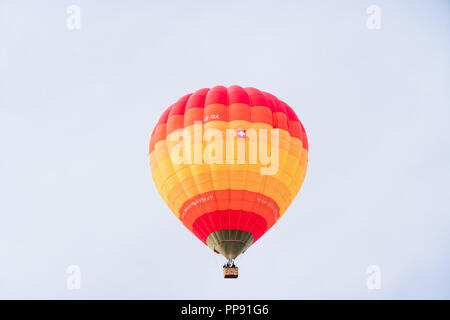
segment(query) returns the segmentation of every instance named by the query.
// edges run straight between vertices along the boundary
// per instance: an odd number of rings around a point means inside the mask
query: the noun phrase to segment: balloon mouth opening
[[[223,255],[226,259],[234,259],[250,247],[253,243],[254,239],[251,233],[241,230],[220,230],[210,233],[206,240],[207,245],[214,251],[219,253]]]

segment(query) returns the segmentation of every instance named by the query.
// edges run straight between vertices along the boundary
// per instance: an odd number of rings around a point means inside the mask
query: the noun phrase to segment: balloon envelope
[[[252,88],[218,86],[210,89],[206,88],[184,96],[166,110],[162,115],[153,131],[150,142],[150,163],[152,175],[157,189],[168,206],[178,219],[205,244],[228,259],[234,259],[260,238],[285,212],[302,186],[307,167],[308,145],[306,133],[295,112],[285,103],[268,93]]]

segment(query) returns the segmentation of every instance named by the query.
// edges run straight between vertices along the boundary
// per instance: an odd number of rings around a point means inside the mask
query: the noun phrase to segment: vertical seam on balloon
[[[179,176],[178,173],[185,168],[184,167],[179,171],[175,171],[171,158],[170,153],[170,151],[167,144],[167,131],[168,127],[167,125],[169,121],[170,111],[172,111],[171,109],[168,114],[168,118],[166,122],[165,133],[165,142],[169,157],[169,162],[173,170],[173,172],[182,188],[184,194],[187,202],[189,198],[186,187],[183,182],[184,181],[181,181]],[[188,98],[185,102],[183,108],[184,108],[183,115],[183,120],[185,113],[186,105],[192,95],[192,93],[190,93]],[[181,220],[181,212],[178,212],[179,214],[180,219],[183,223],[184,225],[184,220],[185,219]],[[188,167],[190,171],[190,166],[185,166]],[[183,124],[183,131],[184,129],[184,122]],[[171,108],[173,108],[174,104]]]
[[[288,160],[292,142],[292,138],[290,130],[290,123],[288,115],[287,117],[287,124],[289,136],[289,147],[288,149],[286,161]],[[297,163],[296,170],[294,170],[294,176],[290,176],[292,177],[291,181],[287,186],[289,191],[294,180],[296,171],[300,162],[301,156],[301,152],[299,158],[297,158]],[[286,210],[292,202],[295,197],[296,193],[292,194],[291,194],[286,204]],[[283,103],[280,103],[280,104],[284,110],[284,112],[287,116],[287,110]],[[279,216],[277,220],[281,217],[281,210],[280,208]],[[301,139],[302,143],[302,149],[303,147],[303,142]],[[278,98],[276,100],[280,101]],[[301,149],[300,152],[302,151]]]
[[[216,200],[216,204],[218,211],[219,212],[220,212],[218,204],[216,189],[217,191],[217,187],[214,185],[214,181],[211,168],[211,164],[206,164],[208,167],[208,172],[213,189],[212,192],[213,195]],[[205,94],[205,99],[203,103],[202,120],[202,134],[204,134],[205,127],[206,123],[203,123],[205,118],[206,99],[208,95],[211,91],[213,89],[209,89]],[[208,215],[208,221],[210,225],[209,227],[209,231],[214,230],[214,225],[210,215]],[[206,207],[206,204],[204,204],[205,210],[205,214],[209,213]],[[203,156],[204,151],[202,146],[202,156],[203,161],[202,162],[204,161]],[[203,136],[202,138],[202,144],[203,146]]]
[[[243,187],[242,198],[243,198],[241,203],[245,203],[244,202],[246,198],[248,188],[247,185],[247,181],[249,166],[249,164],[247,164],[247,167],[245,171],[244,185]],[[253,109],[249,102],[250,115],[250,124],[249,128],[253,126],[253,114],[252,109]],[[241,226],[240,225],[240,221],[241,215],[239,215],[237,223],[237,227]],[[245,93],[249,99],[249,101],[250,103],[250,99],[249,95],[245,89],[242,89]],[[250,157],[250,145],[249,147],[249,159]],[[243,210],[243,208],[240,209]]]
[[[167,151],[167,153],[169,156],[169,160],[170,166],[172,173],[172,175],[170,175],[170,178],[175,175],[179,183],[182,187],[183,192],[187,195],[186,191],[182,182],[176,172],[172,162],[170,158],[170,151],[168,147],[167,140],[167,123],[165,127],[165,132],[164,147]],[[180,217],[181,219],[181,215],[180,213]],[[167,182],[167,179],[166,180]]]
[[[257,198],[255,202],[254,200],[252,207],[251,208],[251,212],[252,212],[259,215],[257,208],[255,208],[255,204],[258,203]],[[254,235],[254,231],[253,229],[249,229],[249,224],[251,219],[250,216],[249,217],[245,225],[245,229],[250,230],[252,230],[252,234]],[[250,108],[254,107],[253,106],[252,96],[253,95],[249,94],[249,98]],[[261,187],[262,183],[261,183],[258,188],[258,194],[261,194]],[[259,93],[259,90],[255,88],[254,90],[258,90]],[[261,217],[264,219],[264,218],[262,215]],[[260,173],[259,173],[260,175],[262,174]],[[258,197],[258,195],[255,196]],[[258,143],[259,145],[259,142]]]
[[[195,187],[197,191],[196,195],[200,194],[200,191],[197,185],[195,176],[192,171],[192,166],[188,165],[185,167],[187,167],[192,177],[194,184]],[[183,119],[186,115],[186,106],[189,100],[189,99],[185,102],[184,108]],[[204,232],[205,235],[207,232],[200,224],[198,224],[198,228]],[[186,202],[192,199],[194,197],[189,198],[188,194],[186,192]],[[192,221],[192,222],[192,232],[194,229],[195,220]],[[205,209],[206,211],[206,207],[204,203],[202,203],[201,206],[205,206]],[[192,157],[195,156],[191,154],[191,157]],[[192,128],[195,128],[195,124],[194,122],[194,127]],[[191,162],[193,159],[191,158]],[[183,148],[185,147],[184,145]],[[181,212],[180,215],[181,217]]]
[[[171,208],[168,201],[167,197],[162,193],[162,186],[157,184],[156,182],[155,183],[155,185],[158,192],[163,199],[168,206],[170,210]],[[160,174],[161,177],[161,171],[158,165],[155,164],[156,168],[153,170],[151,168],[152,177],[154,181],[156,181],[158,181],[155,178],[156,172],[153,171],[156,171]],[[150,167],[151,165],[151,160],[150,162]],[[175,211],[174,214],[176,215]],[[156,151],[151,151],[154,152]]]
[[[291,142],[290,125],[288,120],[286,108],[281,103],[280,104],[278,99],[277,97],[275,103],[279,104],[284,110],[284,112],[286,115],[286,120],[287,124],[289,141],[288,148],[287,152],[286,157],[283,164],[280,163],[279,166],[280,170],[281,170],[285,171],[280,168],[284,168],[287,161],[288,161],[290,149],[291,147]],[[286,209],[288,208],[293,199],[291,194],[286,204]],[[280,212],[278,212],[278,216],[274,223],[275,224],[280,218],[281,217]],[[281,211],[281,209],[278,210]]]
[[[164,186],[165,185],[161,184],[158,186],[155,182],[156,189],[157,187],[158,192],[162,197],[166,204],[171,208],[169,205],[168,199],[162,192]],[[156,169],[154,170],[156,171],[155,174],[158,173],[162,178],[162,170],[160,170],[160,168],[158,164],[155,164]],[[152,152],[148,155],[150,156],[153,152],[155,155],[155,159],[156,157],[156,153],[157,151],[155,147]],[[152,169],[151,169],[153,180],[156,181],[154,178],[154,173]],[[153,134],[152,136],[153,140],[154,140]],[[150,167],[151,165],[151,160],[150,162]],[[176,215],[175,211],[174,214]],[[155,127],[156,129],[156,126]],[[155,146],[155,143],[154,144]]]
[[[301,146],[300,154],[298,158],[297,159],[297,164],[296,169],[294,173],[293,178],[291,182],[288,186],[289,191],[290,190],[292,186],[294,188],[294,192],[292,195],[292,200],[294,199],[296,195],[299,191],[303,183],[304,177],[297,183],[299,184],[296,183],[295,178],[297,175],[297,170],[301,170],[301,166],[300,164],[302,160],[303,156],[303,150],[305,150],[304,146],[303,137],[301,138],[303,139],[299,139],[302,145]],[[305,171],[305,175],[306,173],[307,162],[304,169]],[[304,133],[302,130],[302,135],[306,135],[306,130]],[[301,126],[302,126],[301,122],[299,121]],[[281,216],[281,211],[280,214]]]
[[[166,181],[174,176],[176,176],[179,183],[182,187],[184,193],[186,194],[186,189],[185,191],[184,187],[176,174],[176,172],[172,162],[170,158],[170,151],[168,147],[167,140],[167,125],[169,117],[169,115],[164,125],[164,139],[158,141],[158,142],[163,141],[164,144],[163,144],[162,148],[166,150],[168,155],[169,155],[169,160],[168,162],[170,163],[171,173]],[[171,205],[169,205],[169,200],[167,196],[163,196],[163,199],[166,199],[166,203],[167,203],[169,208],[172,210]],[[158,164],[158,169],[161,174],[161,177],[165,176],[164,175]],[[165,182],[161,187],[161,194],[166,184]],[[174,106],[172,105],[167,109],[169,110],[168,114],[169,114],[171,109]],[[179,215],[180,221],[181,219],[181,215]],[[176,212],[173,213],[176,215]],[[156,147],[155,150],[156,152]]]
[[[230,232],[231,226],[231,215],[230,211],[231,203],[231,170],[228,170],[228,206],[227,210],[228,214],[228,234],[229,232],[228,238],[231,239],[231,230]],[[227,86],[226,93],[226,100],[227,120],[227,129],[229,126],[230,121],[229,112],[230,107],[229,104],[229,89]],[[225,135],[225,139],[227,138]]]

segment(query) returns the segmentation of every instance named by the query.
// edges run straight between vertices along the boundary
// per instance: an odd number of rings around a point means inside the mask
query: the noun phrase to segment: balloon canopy
[[[228,259],[233,259],[246,250],[271,228],[284,213],[302,186],[307,167],[308,143],[305,131],[295,112],[288,105],[271,94],[251,88],[217,86],[210,89],[204,88],[182,97],[163,113],[152,133],[149,150],[151,171],[158,192],[178,219],[205,244]]]

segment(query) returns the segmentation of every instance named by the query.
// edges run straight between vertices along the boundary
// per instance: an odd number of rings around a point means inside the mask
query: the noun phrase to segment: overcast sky
[[[450,298],[450,129],[450,64],[450,5],[448,1],[278,1],[86,1],[0,1],[0,298],[241,299],[274,299],[347,298],[369,299]],[[306,128],[310,144],[309,166],[303,188],[282,219],[238,260],[239,280],[223,280],[222,267],[225,258],[210,251],[174,217],[158,194],[151,178],[148,155],[149,136],[161,113],[178,98],[199,88],[233,84],[251,86],[273,93],[293,107]],[[74,4],[81,8],[81,30],[67,28],[67,6]],[[81,267],[81,289],[69,290],[66,285],[68,265]],[[368,29],[366,8],[375,4],[381,9],[381,29]],[[375,264],[381,271],[381,290],[367,288],[367,267]]]

